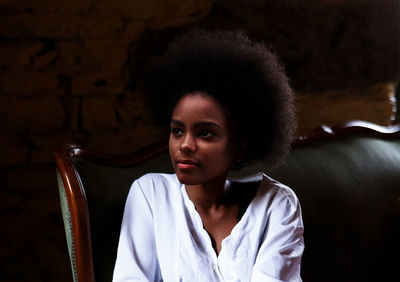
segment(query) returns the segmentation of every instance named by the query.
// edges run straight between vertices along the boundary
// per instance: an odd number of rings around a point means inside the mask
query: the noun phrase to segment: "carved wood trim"
[[[168,142],[160,141],[149,145],[139,150],[132,153],[116,155],[108,154],[101,153],[90,149],[80,145],[74,144],[68,144],[63,147],[63,150],[67,152],[73,162],[78,161],[88,161],[96,163],[102,165],[113,167],[128,167],[137,165],[145,161],[155,157],[163,153],[167,152],[168,148]]]
[[[354,120],[335,127],[331,127],[324,125],[322,125],[306,135],[299,136],[294,140],[293,145],[294,147],[298,146],[307,145],[315,142],[339,139],[344,138],[348,136],[357,136],[355,135],[374,137],[385,139],[392,139],[400,137],[400,124],[393,125],[389,126],[383,126],[368,122],[358,120]]]
[[[82,184],[73,164],[69,154],[65,149],[60,149],[55,151],[56,165],[62,180],[70,211],[72,228],[72,239],[74,244],[75,256],[75,261],[78,281],[95,282],[90,230],[89,215],[85,193]]]

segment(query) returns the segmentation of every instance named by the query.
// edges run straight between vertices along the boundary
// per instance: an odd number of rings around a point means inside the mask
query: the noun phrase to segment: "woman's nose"
[[[182,142],[180,146],[180,150],[183,152],[188,153],[192,153],[196,151],[196,145],[195,138],[193,138],[193,136],[189,134],[186,134],[182,140]]]

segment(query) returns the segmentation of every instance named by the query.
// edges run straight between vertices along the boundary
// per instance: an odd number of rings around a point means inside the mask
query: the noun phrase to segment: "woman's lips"
[[[179,159],[177,162],[177,167],[180,169],[191,169],[196,167],[200,164],[199,163],[193,160],[185,159]]]

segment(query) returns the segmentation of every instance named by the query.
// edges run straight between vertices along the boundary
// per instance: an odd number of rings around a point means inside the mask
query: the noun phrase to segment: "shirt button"
[[[217,267],[214,263],[214,265],[212,265],[212,269],[216,272],[217,271]]]

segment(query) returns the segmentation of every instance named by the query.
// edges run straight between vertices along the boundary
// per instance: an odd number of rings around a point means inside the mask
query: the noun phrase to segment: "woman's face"
[[[218,101],[210,95],[199,92],[187,94],[180,99],[175,107],[172,115],[171,130],[169,141],[169,148],[172,164],[180,182],[187,185],[205,185],[209,183],[224,183],[225,180],[234,158],[234,148],[225,111]]]

